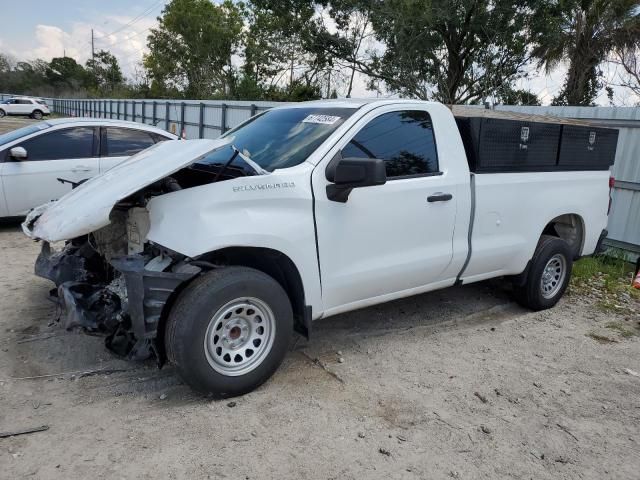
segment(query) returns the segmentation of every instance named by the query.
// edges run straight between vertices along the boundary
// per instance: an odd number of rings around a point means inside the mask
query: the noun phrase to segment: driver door
[[[455,282],[455,274],[450,266],[453,254],[453,238],[459,187],[462,179],[442,168],[443,159],[438,157],[437,140],[427,106],[418,104],[400,109],[396,106],[379,108],[369,113],[329,153],[329,159],[339,153],[344,158],[376,158],[386,161],[387,182],[383,185],[353,188],[345,204],[327,199],[326,159],[314,170],[313,184],[323,304],[326,313],[331,314],[428,290],[428,286],[447,286]]]
[[[94,127],[74,127],[41,134],[18,144],[14,144],[5,153],[5,161],[0,166],[0,175],[4,190],[8,216],[23,216],[35,207],[53,200],[57,200],[72,189],[72,184],[59,182],[58,178],[75,182],[87,179],[98,174],[97,136]],[[26,159],[15,159],[10,156],[10,149],[18,146],[23,147],[27,153]]]

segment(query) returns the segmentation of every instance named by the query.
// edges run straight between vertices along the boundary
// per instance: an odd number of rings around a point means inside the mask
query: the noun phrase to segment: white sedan
[[[161,141],[178,139],[175,135],[150,125],[116,120],[81,118],[73,119],[67,118],[40,122],[0,135],[0,218],[25,216],[34,207],[59,198],[71,190],[74,185],[107,170],[131,156]]]

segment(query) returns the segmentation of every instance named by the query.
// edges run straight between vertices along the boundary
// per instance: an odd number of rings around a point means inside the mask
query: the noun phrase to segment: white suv
[[[6,115],[16,115],[27,116],[39,120],[50,113],[48,106],[44,102],[40,102],[36,99],[28,97],[14,97],[0,102],[0,119]]]

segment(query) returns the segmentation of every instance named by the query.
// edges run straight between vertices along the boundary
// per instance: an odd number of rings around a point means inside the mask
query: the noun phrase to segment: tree
[[[536,0],[516,4],[509,0],[400,0],[341,0],[332,3],[335,12],[356,10],[371,22],[376,39],[384,45],[379,51],[369,51],[362,61],[359,53],[362,34],[350,38],[338,32],[329,35],[324,44],[338,57],[350,60],[356,69],[370,76],[372,87],[378,87],[382,84],[388,89],[403,96],[434,99],[447,103],[470,103],[480,101],[503,85],[509,85],[526,74],[524,67],[529,59],[527,48],[530,32],[526,26],[534,22]]]
[[[45,71],[45,76],[49,84],[60,89],[78,90],[84,86],[86,79],[86,73],[83,67],[70,57],[57,57],[52,59]]]
[[[88,87],[103,93],[112,91],[117,87],[124,83],[124,78],[117,60],[109,51],[101,50],[96,53],[94,58],[87,61],[85,66],[86,78],[86,83]]]
[[[540,106],[540,99],[531,91],[524,89],[516,89],[509,86],[499,89],[496,94],[496,99],[501,103],[505,105],[517,105]]]
[[[245,39],[244,57],[245,61],[243,68],[245,74],[251,76],[264,91],[283,93],[280,87],[286,85],[293,98],[319,97],[322,80],[329,77],[333,66],[331,59],[323,49],[313,48],[312,44],[315,40],[314,16],[316,18],[316,3],[310,0],[251,0],[244,9],[245,17],[248,27]]]
[[[640,100],[640,46],[637,46],[616,51],[612,61],[616,64],[622,67],[622,71],[620,75],[620,86],[627,88]]]
[[[637,45],[640,38],[640,10],[638,0],[557,0],[547,5],[541,15],[545,20],[545,27],[540,29],[538,38],[535,42],[534,54],[539,60],[540,65],[546,67],[547,73],[565,60],[568,64],[568,70],[562,90],[554,100],[553,104],[570,105],[592,105],[603,84],[600,66],[613,51]]]
[[[371,60],[367,46],[374,36],[371,20],[373,3],[366,1],[342,0],[334,0],[329,2],[325,1],[323,6],[327,8],[326,15],[318,15],[313,25],[312,41],[307,43],[311,49],[328,57],[338,67],[334,75],[343,76],[346,70],[346,97],[351,97],[355,75],[359,65],[367,65]],[[331,29],[327,26],[325,20],[326,16],[335,23],[335,28]]]
[[[4,54],[0,53],[0,73],[6,73],[10,71],[11,69],[11,65],[9,57]]]
[[[231,0],[226,0],[218,6],[208,0],[172,0],[163,10],[157,28],[151,30],[148,40],[149,54],[144,57],[144,65],[153,84],[162,85],[165,89],[178,88],[186,97],[201,98],[227,94],[233,81],[233,70],[231,59],[240,44],[243,24],[239,9]]]

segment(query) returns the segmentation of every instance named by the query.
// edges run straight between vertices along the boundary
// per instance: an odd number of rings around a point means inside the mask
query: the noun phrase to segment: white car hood
[[[109,215],[115,204],[139,190],[193,163],[207,153],[230,143],[229,139],[205,140],[166,141],[155,145],[129,158],[106,172],[91,179],[74,189],[57,201],[44,205],[33,210],[23,224],[23,229],[29,237],[53,242],[71,239],[98,230],[110,223]]]

